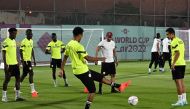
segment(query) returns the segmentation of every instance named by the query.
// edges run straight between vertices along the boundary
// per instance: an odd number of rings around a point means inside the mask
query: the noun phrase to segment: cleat
[[[15,100],[16,101],[23,101],[26,100],[20,97],[16,97]]]
[[[120,91],[118,91],[114,89],[114,90],[111,91],[111,93],[120,93]]]
[[[159,68],[159,72],[163,73],[164,72],[164,68]]]
[[[69,87],[69,84],[65,84],[64,87]]]
[[[33,98],[38,97],[38,92],[37,91],[33,91],[32,93],[32,97],[35,97]]]
[[[84,89],[84,93],[89,93],[88,89],[85,87]]]
[[[118,89],[120,92],[124,92],[125,89],[131,84],[131,80],[127,80],[129,81],[122,83]]]
[[[8,102],[8,101],[7,97],[2,97],[2,102]]]
[[[174,104],[171,105],[173,106],[183,106],[184,105],[183,101],[178,101]]]
[[[148,72],[148,74],[151,74],[151,69],[149,67]]]

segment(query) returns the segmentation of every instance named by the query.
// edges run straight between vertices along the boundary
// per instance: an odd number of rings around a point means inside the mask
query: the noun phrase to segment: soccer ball
[[[128,103],[131,105],[137,105],[138,101],[138,97],[134,96],[130,96],[128,99]]]

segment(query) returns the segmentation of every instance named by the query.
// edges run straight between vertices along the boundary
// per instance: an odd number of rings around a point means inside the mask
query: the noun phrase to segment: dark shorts
[[[114,76],[116,74],[116,70],[115,63],[114,62],[108,63],[102,62],[101,67],[101,72],[104,76],[113,74]]]
[[[16,78],[20,78],[20,73],[19,66],[17,65],[9,65],[8,67],[8,71],[5,71],[5,75],[6,77],[15,76]]]
[[[185,67],[187,66],[175,66],[175,70],[172,70],[172,74],[173,80],[178,79],[183,79],[185,74]]]
[[[171,54],[166,52],[163,52],[163,59],[166,60],[171,60]]]
[[[32,67],[31,61],[24,61],[23,64],[23,73],[27,74],[33,70]]]
[[[159,60],[159,56],[158,52],[151,52],[151,60]]]
[[[96,89],[94,81],[102,82],[103,77],[104,76],[99,73],[95,71],[91,70],[89,70],[89,71],[83,74],[78,75],[74,75],[79,79],[80,79],[87,89],[88,89],[89,93],[95,93],[96,91]]]
[[[60,59],[54,59],[52,58],[50,65],[51,68],[57,68],[55,67],[61,68],[61,66],[62,60]]]

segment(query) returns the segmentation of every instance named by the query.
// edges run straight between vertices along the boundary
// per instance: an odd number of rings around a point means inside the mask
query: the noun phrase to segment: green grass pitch
[[[132,84],[128,87],[124,93],[112,94],[110,92],[110,87],[105,85],[104,84],[103,89],[104,95],[96,95],[93,103],[90,109],[173,109],[177,108],[184,109],[190,109],[190,106],[188,105],[181,107],[172,107],[171,104],[177,101],[177,95],[175,85],[171,78],[171,74],[168,68],[168,63],[166,63],[167,69],[166,67],[166,72],[162,73],[158,72],[158,71],[149,75],[147,74],[149,62],[127,62],[123,63],[120,63],[117,69],[117,74],[116,78],[119,83],[129,80],[132,80]],[[9,102],[5,103],[0,102],[0,109],[84,109],[85,102],[88,94],[84,94],[83,91],[84,86],[73,74],[70,66],[66,66],[66,69],[65,69],[69,83],[73,86],[69,87],[64,87],[64,81],[57,76],[58,82],[58,87],[55,88],[52,81],[51,70],[49,67],[34,67],[35,77],[34,75],[35,84],[36,88],[39,93],[39,98],[32,98],[30,93],[30,89],[28,81],[28,76],[24,81],[21,87],[22,95],[26,100],[22,102],[14,102],[14,90],[13,92],[14,85],[14,78],[12,78],[8,88],[8,96]],[[190,100],[190,67],[188,67],[190,63],[188,63],[186,69],[185,83],[187,88],[187,95],[188,95],[187,99]],[[134,95],[139,98],[139,102],[136,106],[132,106],[128,104],[128,97]],[[4,74],[3,70],[0,70],[0,88],[2,91],[2,85],[4,78]],[[92,70],[100,71],[100,66],[89,66]],[[96,84],[97,88],[98,90],[98,84]]]

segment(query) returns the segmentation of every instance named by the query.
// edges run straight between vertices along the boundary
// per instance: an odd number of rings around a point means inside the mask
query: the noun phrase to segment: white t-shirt
[[[171,42],[172,41],[167,38],[164,38],[162,42],[163,48],[163,52],[169,52],[169,50],[168,46],[169,46]]]
[[[103,57],[107,58],[106,59],[105,62],[109,63],[114,62],[113,50],[115,49],[115,42],[111,40],[110,42],[106,41],[108,40],[106,39],[102,41],[97,45],[100,47],[101,47]]]
[[[161,41],[162,40],[155,38],[153,44],[151,51],[152,52],[159,52],[157,46],[158,42],[159,43],[159,47],[160,49]]]

